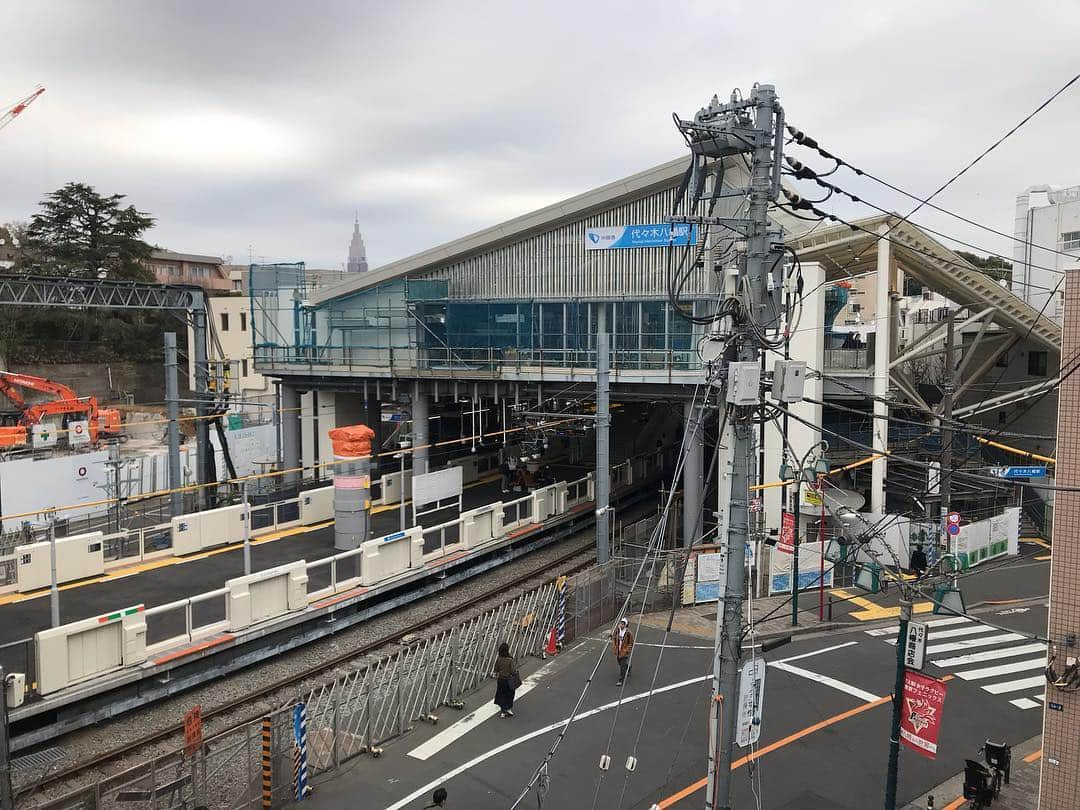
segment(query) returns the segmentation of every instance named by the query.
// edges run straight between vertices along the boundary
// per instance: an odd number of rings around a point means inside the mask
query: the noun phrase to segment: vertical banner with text
[[[912,670],[906,670],[904,679],[903,700],[900,735],[903,743],[913,750],[931,759],[935,759],[946,691],[946,684],[934,678]]]

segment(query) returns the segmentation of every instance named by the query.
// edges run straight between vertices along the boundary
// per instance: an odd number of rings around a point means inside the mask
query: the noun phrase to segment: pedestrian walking
[[[503,460],[500,464],[499,469],[501,477],[501,490],[503,494],[509,493],[511,485],[511,473],[510,466],[507,460]]]
[[[514,716],[513,707],[515,691],[522,684],[517,663],[510,653],[508,643],[502,642],[498,649],[498,656],[495,663],[495,676],[497,680],[497,685],[494,702],[501,709],[500,716],[504,718]]]
[[[918,579],[920,578],[926,570],[928,565],[927,557],[920,543],[912,552],[910,559],[909,567]]]
[[[447,792],[445,788],[441,787],[435,790],[433,794],[431,803],[425,805],[425,810],[432,808],[443,808],[446,806]]]
[[[630,658],[634,643],[634,637],[632,632],[629,628],[628,618],[623,617],[619,621],[612,633],[612,648],[619,665],[619,678],[616,685],[621,686],[626,679],[629,673]]]

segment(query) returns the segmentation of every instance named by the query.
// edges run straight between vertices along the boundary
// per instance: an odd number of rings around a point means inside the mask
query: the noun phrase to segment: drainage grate
[[[67,758],[67,754],[62,748],[50,747],[11,760],[11,767],[13,771],[47,771],[61,761]]]

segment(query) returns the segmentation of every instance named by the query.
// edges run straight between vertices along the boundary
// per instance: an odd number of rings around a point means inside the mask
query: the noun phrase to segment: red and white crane
[[[45,92],[45,87],[39,85],[28,95],[7,108],[0,111],[0,130],[8,125],[32,103],[41,95]]]

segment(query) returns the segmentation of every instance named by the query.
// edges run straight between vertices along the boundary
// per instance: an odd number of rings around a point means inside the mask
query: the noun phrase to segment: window
[[[247,359],[241,359],[241,377],[248,377],[248,363]]]
[[[223,331],[229,331],[229,313],[220,313],[221,329]]]
[[[1047,373],[1047,351],[1030,351],[1028,354],[1028,376],[1041,376],[1045,377]]]
[[[240,323],[240,331],[247,331],[247,314],[248,313],[244,312],[239,313]]]
[[[31,565],[32,556],[31,554],[24,554],[20,556],[19,565]]]
[[[926,301],[932,300],[933,292],[929,290],[924,289],[922,292],[922,299]]]
[[[1080,249],[1080,231],[1074,231],[1070,232],[1065,232],[1061,234],[1062,248],[1064,250],[1075,250]]]

